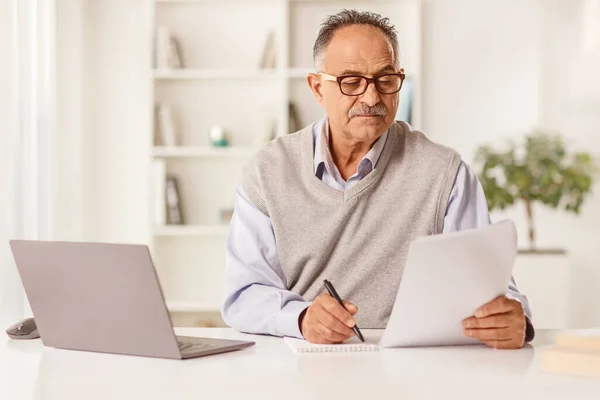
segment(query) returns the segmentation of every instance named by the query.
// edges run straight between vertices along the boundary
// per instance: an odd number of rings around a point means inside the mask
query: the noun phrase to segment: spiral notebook
[[[319,353],[342,352],[364,352],[379,351],[379,346],[372,343],[363,343],[356,337],[352,338],[341,344],[324,345],[322,344],[313,344],[301,339],[297,339],[288,337],[285,337],[284,340],[294,353],[298,354],[307,353]]]

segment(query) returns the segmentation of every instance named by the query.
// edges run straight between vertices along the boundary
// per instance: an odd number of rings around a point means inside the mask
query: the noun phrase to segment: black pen
[[[324,284],[330,295],[336,299],[339,303],[345,309],[343,302],[337,293],[335,289],[331,283],[327,280],[324,280]],[[365,342],[365,341],[357,325],[355,324],[353,328],[352,328],[357,337],[362,341],[360,342]]]

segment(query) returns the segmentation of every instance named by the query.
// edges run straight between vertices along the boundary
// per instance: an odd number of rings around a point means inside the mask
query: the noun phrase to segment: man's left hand
[[[501,296],[482,306],[475,311],[475,316],[468,318],[463,321],[464,335],[478,339],[490,347],[500,349],[518,349],[523,347],[525,341],[526,329],[526,319],[521,302]]]

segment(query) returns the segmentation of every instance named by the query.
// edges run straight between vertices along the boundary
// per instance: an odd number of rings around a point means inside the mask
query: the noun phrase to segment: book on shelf
[[[263,69],[271,69],[276,68],[277,60],[277,46],[275,32],[270,30],[267,35],[263,49],[263,51],[259,67]]]
[[[155,144],[163,146],[178,146],[176,135],[172,112],[170,107],[159,102],[155,107]]]
[[[156,28],[155,45],[155,67],[159,69],[170,69],[183,68],[184,66],[181,44],[177,38],[172,33],[169,28],[163,26],[159,26]]]
[[[162,226],[166,224],[166,167],[165,160],[161,159],[156,159],[152,161],[152,167],[153,197],[152,201],[153,215],[153,222],[154,226]]]
[[[167,175],[166,182],[166,194],[167,216],[167,224],[179,225],[184,224],[184,220],[182,212],[181,200],[177,178],[171,175]]]

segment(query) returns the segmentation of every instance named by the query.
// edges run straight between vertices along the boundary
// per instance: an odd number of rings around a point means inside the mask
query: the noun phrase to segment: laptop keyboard
[[[203,342],[194,342],[187,340],[178,338],[179,349],[181,353],[192,353],[205,351],[213,349],[219,347],[224,347],[220,345]]]

